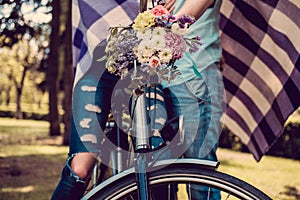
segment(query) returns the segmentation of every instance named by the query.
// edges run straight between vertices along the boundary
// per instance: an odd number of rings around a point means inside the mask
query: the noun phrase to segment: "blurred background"
[[[73,78],[71,28],[71,0],[60,1],[56,0],[0,0],[0,146],[0,199],[49,199],[59,178],[61,169],[67,156],[69,139],[69,124],[71,104],[71,97]],[[244,145],[225,127],[220,139],[219,157],[221,162],[220,170],[241,178],[260,188],[275,199],[300,199],[300,136],[300,112],[298,109],[286,122],[284,133],[258,164]]]
[[[25,119],[46,120],[50,122],[49,136],[59,135],[63,132],[67,133],[69,116],[67,116],[70,110],[71,91],[73,76],[72,58],[71,35],[71,1],[43,0],[32,0],[28,1],[20,0],[14,1],[6,0],[2,0],[0,7],[0,31],[1,35],[0,40],[0,103],[1,117],[7,117],[19,119]],[[64,144],[68,144],[68,137],[66,134]]]

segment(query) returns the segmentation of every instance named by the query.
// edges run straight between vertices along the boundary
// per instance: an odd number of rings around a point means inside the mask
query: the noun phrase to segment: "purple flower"
[[[200,36],[196,36],[196,38],[195,39],[199,41],[201,40],[201,37]]]
[[[183,37],[179,35],[175,34],[171,32],[168,32],[165,37],[166,42],[166,46],[170,49],[171,49],[173,58],[174,59],[176,60],[181,58],[186,50],[186,43]]]
[[[184,16],[179,17],[177,20],[178,23],[181,28],[184,28],[187,23],[188,26],[194,23],[195,21],[195,19],[187,15],[182,15]]]
[[[190,46],[189,51],[191,54],[196,52],[200,49],[199,48],[194,42],[191,47]]]
[[[117,38],[117,40],[115,44],[116,48],[119,53],[126,53],[130,51],[137,45],[138,45],[139,42],[137,38],[134,34],[130,34]]]

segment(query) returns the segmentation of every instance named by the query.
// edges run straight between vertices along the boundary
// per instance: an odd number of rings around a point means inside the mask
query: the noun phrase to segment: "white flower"
[[[147,39],[147,40],[151,38],[152,37],[151,30],[152,29],[146,28],[142,29],[138,29],[140,30],[136,31],[136,35],[138,38],[139,39],[143,40]]]
[[[165,42],[164,35],[163,38],[160,34],[160,36],[156,35],[158,36],[154,36],[151,40],[151,46],[156,48],[157,49],[165,48],[166,47]]]
[[[150,57],[152,56],[152,50],[150,48],[148,49],[149,48],[143,49],[142,48],[140,49],[139,50],[140,46],[136,46],[133,50],[134,53],[137,58],[138,61],[142,63],[147,62]]]
[[[171,29],[171,31],[175,34],[183,36],[184,35],[187,33],[188,33],[189,29],[185,26],[184,28],[180,28],[180,27],[177,23],[173,23]]]
[[[172,53],[170,49],[164,48],[166,49],[163,49],[160,51],[158,56],[159,56],[161,62],[164,63],[169,63],[172,58]]]
[[[138,51],[143,51],[145,49],[151,49],[152,45],[152,44],[151,40],[145,40],[147,39],[143,40],[142,40],[139,45],[138,47]]]
[[[144,54],[143,51],[140,51],[136,53],[137,58],[140,63],[144,63],[148,62],[148,61],[150,57],[149,56]]]
[[[145,57],[149,57],[149,58],[154,54],[155,50],[156,49],[151,48],[149,49],[145,49],[140,53],[144,54]]]
[[[158,37],[156,36],[160,37],[164,37],[166,33],[164,28],[162,27],[155,27],[152,31],[153,38],[154,37]]]

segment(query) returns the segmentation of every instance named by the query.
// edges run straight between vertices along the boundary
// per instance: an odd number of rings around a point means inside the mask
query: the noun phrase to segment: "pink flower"
[[[155,6],[152,10],[151,8],[151,13],[155,15],[155,16],[170,15],[169,11],[163,6],[162,5],[159,5]]]
[[[149,61],[149,66],[152,68],[156,68],[160,67],[161,63],[159,58],[156,56],[152,56]]]

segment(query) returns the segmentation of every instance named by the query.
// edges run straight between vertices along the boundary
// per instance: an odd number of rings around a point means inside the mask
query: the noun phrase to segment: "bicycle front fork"
[[[148,178],[147,169],[147,155],[143,153],[140,153],[137,155],[135,167],[136,175],[136,179],[138,190],[138,199],[141,200],[150,200],[149,182]]]

